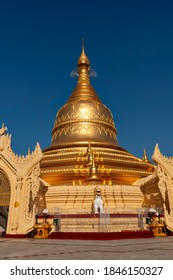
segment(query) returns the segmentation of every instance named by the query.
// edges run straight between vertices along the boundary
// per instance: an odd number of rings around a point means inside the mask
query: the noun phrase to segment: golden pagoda
[[[69,202],[67,198],[73,194],[78,186],[85,186],[89,184],[100,184],[108,188],[112,185],[131,185],[137,180],[151,174],[154,169],[153,165],[148,161],[139,159],[131,154],[123,148],[119,146],[117,139],[117,132],[111,111],[102,103],[90,82],[90,62],[85,52],[83,43],[81,54],[77,62],[78,81],[76,87],[67,101],[57,112],[52,134],[51,146],[43,151],[43,158],[41,162],[41,176],[50,186],[46,197],[47,205],[50,198],[53,194],[49,193],[51,189],[54,194],[53,205],[60,208],[69,207]],[[61,191],[59,192],[60,198],[55,199],[58,186]],[[97,174],[91,174],[91,164],[94,166],[92,170],[97,170]],[[91,180],[92,176],[97,177],[95,182]],[[76,191],[76,198],[78,195],[79,191]],[[87,164],[90,157],[90,164]],[[65,198],[62,204],[63,195]],[[70,206],[74,208],[74,203]],[[88,191],[92,188],[87,187]],[[61,200],[60,204],[57,202]],[[113,208],[113,201],[111,205]],[[94,162],[92,159],[94,156]]]
[[[156,165],[152,165],[149,160],[145,148],[142,159],[136,157],[120,146],[117,140],[117,132],[111,112],[101,101],[90,82],[90,62],[85,52],[83,43],[82,51],[77,63],[78,79],[76,87],[67,101],[58,111],[55,120],[50,147],[42,151],[38,143],[33,151],[21,156],[14,153],[11,147],[11,135],[7,133],[7,128],[3,123],[0,129],[0,226],[5,229],[9,237],[13,235],[26,235],[35,228],[36,216],[49,213],[49,224],[45,227],[45,223],[40,230],[44,229],[47,234],[50,227],[53,233],[59,231],[70,232],[87,232],[137,230],[143,228],[140,218],[140,213],[146,213],[151,208],[159,209],[160,213],[164,213],[164,221],[167,228],[173,232],[173,157],[166,157],[161,153],[158,145],[156,145],[152,158]],[[54,223],[54,218],[58,216],[62,220],[58,225]],[[102,221],[103,215],[108,215],[112,221],[108,224],[108,218]]]
[[[43,179],[53,185],[58,184],[84,184],[89,174],[89,168],[85,167],[87,159],[86,154],[89,143],[92,148],[103,184],[111,183],[112,184],[131,184],[138,179],[148,175],[153,171],[153,165],[146,161],[138,158],[134,156],[119,146],[117,139],[117,132],[111,111],[102,103],[90,82],[90,62],[82,45],[82,52],[77,62],[78,70],[78,81],[76,87],[67,102],[58,110],[52,132],[52,139],[50,147],[43,151],[44,155],[41,165]]]

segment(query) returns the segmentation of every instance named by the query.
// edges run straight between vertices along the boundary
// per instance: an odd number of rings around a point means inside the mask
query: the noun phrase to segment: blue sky
[[[91,81],[102,102],[111,109],[118,132],[119,145],[141,158],[144,146],[151,158],[155,144],[158,143],[162,152],[170,157],[173,153],[173,131],[172,127],[173,111],[173,1],[148,0],[144,1],[124,0],[92,0],[84,1],[72,0],[56,1],[51,0],[47,1],[0,1],[0,123],[4,122],[12,136],[12,146],[15,153],[26,154],[29,146],[32,150],[38,141],[43,149],[49,146],[56,112],[66,101],[75,87],[76,81],[70,77],[70,72],[76,67],[76,63],[81,51],[82,36],[85,40],[85,50],[91,62],[91,67],[97,71],[97,78]]]

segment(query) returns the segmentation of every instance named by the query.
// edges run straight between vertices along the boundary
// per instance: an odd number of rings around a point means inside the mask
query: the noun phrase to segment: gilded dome
[[[100,100],[90,82],[89,76],[90,70],[90,64],[89,60],[84,51],[84,46],[82,46],[82,52],[78,60],[78,80],[77,85],[66,104],[60,108],[60,109],[57,113],[52,134],[51,148],[56,146],[63,147],[80,145],[85,146],[89,143],[87,142],[90,141],[92,145],[97,146],[118,147],[117,138],[116,136],[117,132],[114,123],[112,114],[110,111]]]

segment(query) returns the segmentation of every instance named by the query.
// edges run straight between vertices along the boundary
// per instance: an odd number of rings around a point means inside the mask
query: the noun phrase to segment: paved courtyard
[[[173,236],[169,237],[162,237],[147,239],[130,239],[105,241],[85,240],[70,240],[44,239],[40,240],[36,239],[12,239],[0,238],[0,260],[26,260],[28,259],[37,260],[47,259],[45,260],[77,260],[75,259],[84,260],[123,260],[145,260],[149,259],[156,260],[167,260],[165,259],[173,260]]]

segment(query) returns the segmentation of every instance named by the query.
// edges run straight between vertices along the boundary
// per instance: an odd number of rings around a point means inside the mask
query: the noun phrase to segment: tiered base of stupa
[[[144,209],[142,210],[143,195],[139,187],[130,185],[97,185],[71,185],[67,186],[63,185],[54,186],[50,186],[45,196],[46,202],[46,207],[49,211],[48,220],[52,227],[51,233],[56,232],[117,232],[147,230],[147,225],[146,225]],[[94,213],[93,203],[95,196],[95,190],[97,189],[101,190],[101,195],[104,205],[102,212],[98,213]],[[40,217],[39,222],[42,221]]]
[[[101,195],[104,205],[104,211],[111,213],[136,213],[142,206],[143,199],[143,195],[139,187],[130,185],[103,185],[65,185],[49,186],[48,190],[45,195],[46,207],[49,211],[49,213],[53,214],[57,212],[61,214],[89,214],[93,213],[93,203],[95,196],[95,192],[96,188],[101,189]]]

